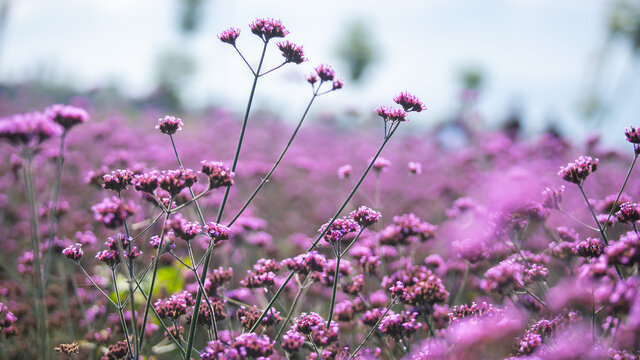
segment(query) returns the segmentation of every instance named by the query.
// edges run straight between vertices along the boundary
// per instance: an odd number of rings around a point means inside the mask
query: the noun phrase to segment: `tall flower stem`
[[[634,151],[634,157],[626,176],[622,186],[612,207],[608,215],[607,220],[604,225],[603,231],[604,229],[605,231],[609,223],[609,221],[614,212],[614,211],[623,192],[630,177],[631,173],[638,158],[639,154],[635,153],[635,148]]]
[[[137,327],[135,313],[134,281],[135,274],[134,271],[134,261],[132,256],[133,245],[133,241],[131,240],[130,233],[127,222],[125,217],[123,222],[126,236],[129,240],[128,248],[129,254],[129,264],[128,268],[129,272],[129,292],[131,301],[130,302],[131,319],[133,336],[133,351],[134,359],[139,359],[139,351],[138,340]],[[122,203],[121,193],[119,190],[118,194],[118,198]]]
[[[64,149],[67,132],[66,129],[61,135],[59,152],[56,164],[56,178],[54,183],[52,199],[50,204],[48,224],[49,228],[47,253],[45,257],[44,278],[43,282],[45,287],[48,281],[50,268],[52,260],[52,252],[54,244],[53,240],[57,223],[57,208],[59,197],[62,172],[64,161]]]
[[[160,236],[160,243],[156,252],[155,262],[150,286],[146,302],[141,329],[139,342],[139,346],[142,347],[148,315],[150,307],[156,280],[159,263],[159,258],[162,254],[164,242],[165,230],[166,223],[171,213],[167,212],[164,220]],[[173,201],[172,197],[169,202],[169,209]]]
[[[327,320],[327,329],[329,329],[332,321],[334,311],[335,303],[337,292],[337,285],[339,281],[339,269],[341,257],[340,240],[334,245],[334,249],[336,256],[336,265],[335,269],[333,282],[332,295],[330,303],[330,307],[329,314]]]
[[[584,192],[582,184],[578,184],[578,187],[596,223],[603,240],[608,247],[609,243],[603,228],[598,220],[594,210],[590,203],[589,202],[585,192]],[[614,264],[615,269],[620,279],[624,279],[624,278],[620,269],[617,264]]]
[[[256,89],[260,71],[263,64],[268,43],[268,41],[265,41],[259,64],[254,74],[254,78],[242,125],[241,131],[237,145],[231,170],[235,172],[243,142],[247,123]],[[196,297],[192,317],[192,322],[190,326],[185,355],[184,359],[189,360],[191,356],[191,351],[195,337],[195,333],[200,304],[203,293],[199,287]],[[216,223],[219,223],[223,213],[231,187],[227,187],[224,194],[217,216]],[[203,266],[201,278],[206,278],[211,255],[211,251],[208,249]],[[209,248],[211,248],[214,244],[210,244]]]
[[[38,220],[36,208],[35,191],[33,183],[31,168],[33,157],[33,149],[26,147],[23,151],[23,157],[25,161],[24,172],[25,189],[28,204],[30,228],[34,262],[33,263],[36,293],[36,303],[38,343],[38,349],[41,359],[49,359],[50,357],[48,333],[46,327],[47,317],[46,308],[44,305],[44,285],[41,272],[40,257],[40,241]]]
[[[115,267],[112,267],[111,269],[114,286],[114,290],[116,295],[117,303],[117,307],[123,330],[129,353],[129,354],[133,354],[132,346],[130,341],[128,329],[126,323],[125,317],[124,316],[123,309],[117,285],[117,280],[115,272]],[[134,314],[131,315],[134,316]]]
[[[321,232],[311,246],[306,252],[307,254],[314,249],[350,201],[355,194],[369,172],[373,166],[373,164],[377,159],[388,142],[399,126],[399,123],[396,123],[385,138],[375,155],[371,160],[367,168],[343,203],[335,214],[330,222],[326,225],[325,230]],[[295,273],[292,271],[284,281],[274,295],[274,296],[251,329],[250,332],[254,332],[260,322],[266,315],[266,314],[273,305]]]
[[[317,92],[314,91],[313,95],[306,108],[300,120],[297,125],[288,142],[278,158],[270,170],[263,178],[260,183],[253,192],[250,197],[246,200],[244,204],[234,217],[227,226],[231,226],[241,215],[253,200],[258,193],[261,189],[269,180],[271,176],[275,171],[284,157],[295,138],[306,116],[314,101],[317,96]]]
[[[307,277],[304,282],[303,284],[298,284],[300,285],[293,302],[289,310],[285,319],[282,323],[281,327],[277,333],[275,339],[278,340],[286,327],[288,322],[289,322],[294,311],[299,301],[304,290],[306,289],[309,278],[310,277]]]
[[[378,320],[371,329],[369,333],[367,335],[350,356],[349,360],[354,358],[359,352],[373,334],[376,330],[381,322],[386,316],[390,310],[392,306],[396,303],[397,299],[397,297],[390,302],[390,303],[387,307],[385,312],[384,313]]]

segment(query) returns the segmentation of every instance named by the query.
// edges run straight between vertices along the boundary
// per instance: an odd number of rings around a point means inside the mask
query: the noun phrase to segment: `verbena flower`
[[[329,65],[325,64],[321,64],[314,69],[316,73],[320,80],[324,82],[329,81],[333,81],[335,77],[335,70]]]
[[[341,240],[345,235],[352,232],[356,232],[360,230],[360,226],[356,221],[346,218],[341,219],[336,219],[329,227],[328,223],[324,225],[317,231],[321,233],[324,232],[323,238],[327,243],[332,244],[336,242]]]
[[[170,196],[174,197],[180,193],[183,189],[190,187],[198,181],[196,173],[189,169],[179,169],[177,170],[171,170],[163,171],[158,178],[159,187],[164,190],[168,192]]]
[[[146,173],[134,176],[132,180],[135,189],[138,191],[150,194],[153,194],[158,187],[158,179],[159,175],[157,171],[152,171]]]
[[[411,111],[420,112],[425,109],[424,104],[415,96],[406,92],[402,92],[395,96],[393,100],[399,105],[403,107],[404,111]]]
[[[640,144],[640,128],[637,128],[633,126],[629,126],[631,127],[627,129],[625,129],[625,136],[627,141],[634,144]]]
[[[86,123],[89,119],[89,115],[84,109],[72,106],[60,104],[54,104],[45,109],[44,113],[54,122],[62,126],[66,131],[73,127],[79,124]]]
[[[280,38],[284,37],[290,33],[282,24],[280,20],[276,20],[271,18],[265,18],[263,19],[257,19],[252,22],[249,26],[252,33],[256,35],[262,39],[266,42],[273,38]]]
[[[156,129],[165,134],[169,135],[173,135],[178,131],[182,130],[183,123],[181,119],[173,116],[166,115],[165,117],[158,119],[158,124],[156,125]]]
[[[36,146],[48,139],[61,134],[63,128],[41,112],[31,112],[33,113],[18,114],[5,118],[0,119],[0,139],[4,139],[13,145]]]
[[[385,106],[379,106],[376,108],[376,112],[384,121],[401,122],[407,121],[406,117],[408,115],[406,111],[402,109],[396,109]]]
[[[83,254],[82,248],[82,244],[78,243],[74,245],[71,245],[62,250],[62,254],[69,259],[76,261],[78,261],[82,258]]]
[[[303,47],[287,41],[284,42],[277,43],[277,46],[281,52],[284,58],[286,63],[291,63],[300,64],[308,60],[304,57]]]
[[[620,205],[620,210],[614,214],[620,223],[630,223],[632,224],[640,220],[640,204],[636,203],[629,202],[625,202]]]
[[[588,175],[597,170],[599,159],[594,159],[588,156],[581,156],[573,162],[568,164],[567,166],[561,168],[558,174],[560,176],[566,181],[581,185]]]
[[[125,169],[112,171],[112,172],[103,176],[103,188],[109,190],[120,192],[126,189],[128,185],[131,185],[133,178],[134,173],[130,170]]]
[[[362,228],[367,227],[373,225],[378,222],[381,216],[380,212],[374,210],[365,206],[361,206],[361,207],[354,211],[350,213],[349,217],[356,221]]]
[[[218,39],[225,43],[227,43],[234,46],[236,45],[236,41],[240,34],[240,29],[232,27],[226,30],[225,30],[218,35]]]
[[[203,228],[203,232],[211,238],[214,243],[217,243],[221,241],[229,240],[231,235],[230,229],[224,225],[212,222],[208,222]]]
[[[219,162],[215,162],[201,161],[202,167],[201,172],[206,175],[209,179],[209,188],[214,189],[220,187],[228,187],[234,185],[234,178],[235,174],[227,167],[223,163]]]

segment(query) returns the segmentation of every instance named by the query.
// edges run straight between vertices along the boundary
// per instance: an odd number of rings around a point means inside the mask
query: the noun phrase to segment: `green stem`
[[[123,222],[125,233],[129,241],[128,247],[129,251],[129,264],[128,268],[129,272],[129,292],[131,301],[130,302],[131,319],[133,335],[133,359],[139,359],[139,350],[138,341],[137,326],[135,312],[135,307],[134,284],[134,264],[133,257],[131,256],[133,248],[133,241],[131,240],[130,233],[127,222],[125,217]],[[118,199],[122,202],[121,193],[122,192],[118,192]]]
[[[385,312],[384,313],[371,329],[365,338],[358,346],[351,355],[350,354],[349,360],[353,359],[359,352],[373,334],[378,327],[381,322],[388,313],[393,305],[396,303],[397,299],[398,298],[394,298],[387,307]]]
[[[31,168],[33,157],[33,152],[31,148],[25,148],[23,152],[23,157],[25,161],[24,172],[24,176],[26,195],[28,204],[30,228],[34,262],[33,265],[34,272],[36,293],[36,307],[37,317],[38,349],[41,359],[49,359],[50,355],[48,333],[46,328],[47,316],[46,308],[44,304],[44,285],[41,272],[40,259],[40,241],[38,220],[36,208],[35,191],[32,178]]]
[[[282,160],[293,142],[308,112],[318,94],[314,93],[295,129],[290,138],[288,142],[275,163],[253,192],[250,197],[246,200],[244,204],[229,223],[228,226],[229,228],[236,221],[249,205],[261,189],[269,180],[271,176],[279,165]]]
[[[348,196],[335,214],[332,219],[327,225],[324,231],[320,233],[314,242],[306,252],[307,254],[314,249],[334,222],[350,201],[355,194],[369,172],[387,143],[398,127],[399,123],[392,128],[389,134],[384,140],[377,152],[370,162],[367,168]],[[274,298],[269,302],[266,308],[262,313],[257,321],[250,330],[250,332],[254,332],[257,327],[257,325],[264,317],[275,301],[279,296],[293,276],[295,272],[291,271],[275,294]]]
[[[282,327],[280,329],[277,333],[275,339],[278,340],[286,327],[288,322],[289,322],[297,304],[302,294],[306,287],[309,278],[308,276],[305,280],[304,284],[302,284],[299,288],[292,304],[285,319],[282,323]]]
[[[154,290],[157,273],[159,265],[159,258],[162,254],[164,241],[165,229],[166,223],[171,213],[167,212],[165,217],[160,236],[160,243],[156,253],[154,268],[152,273],[152,277],[150,286],[149,295],[146,301],[145,309],[142,323],[139,343],[142,348],[148,314],[150,308]],[[173,201],[171,197],[169,203],[169,209]]]
[[[327,321],[327,329],[330,329],[331,324],[334,311],[335,303],[337,292],[337,285],[339,281],[339,270],[340,262],[341,258],[339,249],[335,251],[337,256],[336,261],[336,265],[333,284],[329,315]]]
[[[64,147],[67,131],[65,130],[61,136],[59,152],[56,167],[56,179],[54,184],[52,200],[50,204],[49,215],[49,233],[48,240],[49,242],[45,259],[44,280],[45,288],[48,281],[49,271],[52,261],[53,239],[55,235],[55,229],[57,222],[57,206],[59,198],[60,189],[62,172],[64,160]]]
[[[590,203],[589,202],[581,184],[578,184],[578,187],[594,219],[601,234],[603,240],[608,247],[609,243],[603,228],[598,220],[594,210]],[[615,269],[620,279],[624,279],[624,278],[620,269],[618,265],[614,264]]]
[[[121,323],[128,349],[129,358],[134,359],[130,354],[133,354],[132,347],[129,337],[128,330],[123,312],[123,308],[121,304],[120,297],[117,285],[117,281],[115,271],[115,267],[111,268],[111,269],[114,286],[114,290],[116,295],[118,312],[120,317]],[[134,316],[134,314],[131,315]]]
[[[258,80],[258,75],[263,64],[268,42],[265,42],[258,67],[254,74],[254,79],[251,90],[244,117],[243,122],[232,165],[232,171],[235,172],[241,149],[248,119]],[[195,333],[200,303],[203,293],[201,289],[198,289],[196,296],[194,308],[192,316],[192,322],[190,326],[186,349],[185,360],[189,360],[191,355],[191,351],[195,337]],[[219,223],[223,213],[231,187],[226,187],[220,207],[218,211],[216,222]],[[208,252],[205,256],[205,260],[203,266],[201,278],[205,278],[208,270],[208,266],[210,261],[212,244],[209,247]],[[260,322],[261,318],[256,324]]]
[[[610,219],[613,214],[615,209],[627,183],[630,177],[631,173],[638,158],[638,154],[636,153],[635,152],[635,147],[634,149],[634,157],[626,176],[622,186],[612,207],[608,215],[607,220],[604,225],[604,229],[605,231],[607,227]]]
[[[356,242],[364,230],[366,228],[362,227],[358,234],[356,236],[348,246],[340,253],[340,257],[343,257],[350,249]]]

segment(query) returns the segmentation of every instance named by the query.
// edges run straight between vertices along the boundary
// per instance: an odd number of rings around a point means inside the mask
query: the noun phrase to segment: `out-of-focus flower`
[[[31,113],[19,114],[0,119],[0,139],[4,139],[13,145],[36,146],[40,144],[44,141],[52,137],[60,135],[63,128],[41,112],[33,112]]]
[[[181,119],[176,117],[167,115],[165,117],[158,119],[158,124],[156,125],[156,129],[165,134],[169,135],[173,135],[178,131],[182,130],[183,123]]]
[[[249,26],[252,33],[256,35],[262,39],[266,42],[273,38],[280,38],[284,37],[290,33],[282,24],[280,20],[276,20],[271,18],[265,18],[263,19],[257,19],[252,22]]]
[[[44,112],[53,122],[57,123],[63,127],[67,131],[71,128],[79,124],[86,123],[89,119],[89,115],[84,109],[68,105],[59,104],[55,104],[46,108]]]
[[[594,159],[588,156],[581,156],[573,162],[568,164],[567,166],[561,168],[557,175],[561,176],[565,180],[576,184],[581,185],[588,175],[597,170],[599,159]]]
[[[416,175],[420,175],[422,172],[422,167],[420,163],[411,161],[411,162],[408,163],[408,169],[410,173]]]
[[[74,245],[71,245],[62,250],[62,254],[69,259],[76,261],[78,261],[82,258],[83,254],[82,248],[82,244],[78,243]]]
[[[557,188],[551,188],[547,187],[542,193],[543,197],[543,205],[545,208],[558,210],[561,202],[562,202],[562,198],[565,188],[564,184]]]
[[[344,179],[349,178],[352,172],[352,166],[347,164],[340,167],[337,172],[340,179]]]

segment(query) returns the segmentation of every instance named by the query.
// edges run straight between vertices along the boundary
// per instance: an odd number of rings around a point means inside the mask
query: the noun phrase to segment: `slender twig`
[[[631,173],[638,158],[639,154],[636,153],[634,148],[634,157],[626,176],[622,186],[612,207],[608,215],[607,220],[604,225],[604,229],[605,231],[608,225],[609,225],[609,221],[615,210],[619,200],[630,177]]]
[[[367,168],[357,183],[328,224],[323,232],[321,232],[306,252],[307,253],[314,249],[334,222],[350,201],[362,183],[387,143],[399,126],[399,122],[391,129],[389,134],[384,140],[377,152],[370,162]],[[250,330],[251,332],[255,331],[258,323],[263,319],[267,312],[284,289],[295,273],[292,270],[276,292],[274,298],[269,303],[266,308],[262,313],[257,321]]]
[[[129,282],[130,304],[131,318],[133,337],[133,351],[134,359],[139,359],[139,350],[138,341],[137,326],[135,314],[134,280],[133,282],[134,274],[134,260],[132,255],[133,249],[133,241],[131,240],[130,233],[127,221],[125,216],[123,224],[127,238],[129,239],[128,247],[129,251],[128,256],[129,260],[129,264],[128,268],[129,272]],[[118,191],[118,198],[122,203],[121,193],[122,192]]]
[[[49,242],[45,259],[44,278],[43,280],[45,288],[48,282],[49,272],[52,260],[52,255],[54,244],[55,229],[57,222],[57,208],[59,197],[62,172],[64,160],[64,146],[67,133],[65,129],[61,136],[58,157],[56,163],[56,177],[54,183],[52,199],[49,205],[49,220],[48,218],[49,233],[48,240]]]
[[[386,316],[390,310],[392,306],[396,303],[398,297],[394,297],[394,298],[387,307],[385,312],[383,314],[374,325],[371,329],[367,335],[354,351],[351,355],[350,354],[349,360],[354,358],[359,352],[378,327],[381,322]]]
[[[131,241],[135,241],[136,240],[147,232],[165,213],[166,212],[161,212],[163,213],[159,213],[150,223],[150,224],[145,227],[140,233],[133,237]]]
[[[350,249],[356,242],[362,233],[364,231],[365,227],[362,227],[358,234],[357,234],[349,245],[340,253],[340,257],[343,257]]]
[[[557,209],[563,214],[576,222],[591,230],[595,231],[599,231],[598,228],[593,227],[583,222],[561,208]]]
[[[235,171],[242,146],[247,123],[253,101],[258,80],[258,76],[264,60],[268,42],[268,41],[264,43],[264,45],[262,53],[257,70],[254,73],[254,79],[244,116],[241,130],[233,160],[231,171]],[[197,320],[199,313],[200,302],[203,294],[203,290],[199,289],[196,295],[195,303],[192,315],[192,322],[190,326],[186,349],[185,360],[189,360],[191,355],[191,350],[194,342]],[[226,187],[221,204],[218,210],[216,221],[218,223],[220,222],[228,197],[231,187]],[[203,265],[202,274],[203,279],[206,276],[211,255],[211,250],[213,246],[213,242],[211,242],[208,248],[207,254],[204,256],[205,260]]]
[[[331,298],[329,314],[327,320],[327,329],[329,329],[332,321],[334,310],[337,292],[337,285],[339,281],[339,269],[341,257],[340,253],[341,254],[339,246],[340,240],[336,242],[339,244],[334,244],[334,248],[336,255],[336,264],[333,282],[332,294]]]
[[[579,188],[582,195],[596,223],[601,234],[603,240],[608,247],[609,243],[603,228],[598,220],[594,210],[589,201],[583,189],[583,188],[582,184],[578,184],[578,188]],[[614,263],[614,267],[620,279],[624,279],[623,275],[618,265]]]
[[[118,289],[117,284],[117,280],[115,272],[115,267],[112,267],[111,269],[114,286],[114,290],[116,295],[117,303],[117,307],[121,322],[121,326],[122,326],[129,353],[129,354],[133,354],[132,345],[131,346],[128,330],[125,319]],[[132,317],[136,315],[132,313]]]
[[[248,67],[254,76],[256,76],[256,73],[246,59],[242,54],[238,48],[234,45],[233,47],[235,48],[236,52],[237,52]]]
[[[286,61],[281,64],[273,68],[272,69],[258,75],[260,77],[270,73],[280,68],[286,64],[288,63]]]
[[[288,323],[303,292],[307,287],[307,284],[310,278],[308,275],[303,284],[300,285],[293,302],[289,310],[285,319],[282,323],[282,327],[280,329],[277,333],[275,337],[277,341],[286,327]]]
[[[99,285],[97,285],[91,277],[77,260],[75,263],[86,277],[93,285],[110,303],[116,307],[118,307],[118,304],[117,304],[103,291]]]

